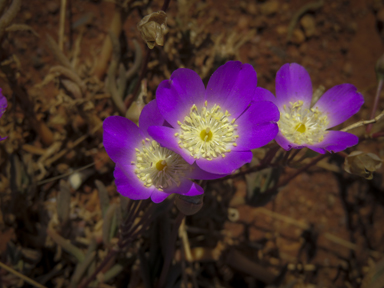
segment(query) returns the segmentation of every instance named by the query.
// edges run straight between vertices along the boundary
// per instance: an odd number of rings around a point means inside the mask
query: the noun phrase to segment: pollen
[[[289,105],[283,105],[283,111],[280,111],[280,119],[278,122],[280,132],[291,142],[299,145],[308,144],[310,145],[318,143],[322,141],[327,133],[326,129],[329,122],[327,115],[319,110],[318,108],[311,108],[309,109],[303,108],[303,101],[298,101],[296,102],[290,102]]]
[[[156,141],[152,141],[146,137],[141,143],[141,147],[136,148],[136,161],[132,161],[131,164],[135,166],[134,172],[144,186],[148,188],[153,186],[161,191],[166,188],[173,186],[179,186],[186,173],[192,169],[190,165],[180,156],[172,151],[160,146]]]
[[[178,121],[180,129],[179,133],[174,135],[179,138],[178,142],[180,147],[188,151],[188,153],[196,159],[202,157],[208,160],[212,160],[217,157],[225,157],[225,154],[231,151],[229,147],[237,146],[237,140],[239,136],[237,133],[237,126],[235,123],[236,118],[230,119],[231,114],[227,110],[223,111],[220,106],[215,104],[210,109],[206,100],[204,104],[199,110],[194,103],[190,109],[190,113],[186,115],[183,121]]]

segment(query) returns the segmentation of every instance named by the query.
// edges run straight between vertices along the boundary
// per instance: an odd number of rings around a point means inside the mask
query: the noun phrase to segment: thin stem
[[[95,279],[97,275],[101,272],[105,265],[107,265],[112,258],[117,254],[119,250],[115,248],[113,248],[107,255],[102,262],[94,272],[83,284],[78,287],[81,288],[85,288]]]
[[[60,51],[63,51],[64,38],[65,24],[65,20],[67,0],[61,0],[60,16],[59,27],[59,31],[58,35],[59,40],[58,43]]]
[[[147,46],[146,51],[146,55],[139,78],[138,82],[136,83],[135,88],[132,94],[132,97],[126,99],[128,100],[125,103],[125,105],[127,109],[131,106],[132,102],[136,99],[139,89],[140,85],[141,87],[141,82],[144,78],[145,75],[147,71],[147,68],[150,57],[151,49],[150,50]],[[170,2],[170,0],[164,0],[163,5],[161,9],[162,11],[166,12],[169,6]]]
[[[164,287],[166,279],[174,254],[179,227],[183,220],[185,216],[183,213],[179,212],[179,213],[175,221],[173,229],[171,234],[170,243],[167,247],[167,253],[166,253],[164,262],[159,281],[156,288],[160,288]]]
[[[24,281],[38,288],[46,288],[46,287],[37,282],[22,274],[10,267],[6,265],[1,262],[0,263],[0,267],[5,270],[11,273],[20,278]]]
[[[161,10],[165,12],[166,12],[166,11],[168,8],[170,1],[171,0],[164,0],[163,6],[162,6]]]
[[[383,79],[380,79],[378,85],[374,101],[374,104],[372,108],[370,119],[374,119],[377,109],[379,100],[380,98],[381,91],[383,86]],[[369,134],[372,128],[373,123],[368,125],[367,125],[366,129],[366,133]]]
[[[278,166],[278,164],[272,164],[271,162],[274,157],[279,149],[280,149],[280,145],[275,147],[271,148],[267,153],[264,158],[259,165],[250,168],[244,171],[221,178],[216,180],[212,180],[211,182],[216,182],[239,177],[252,173],[260,171],[267,168]]]
[[[288,161],[288,157],[290,156],[292,150],[287,150],[289,151],[286,151],[282,161],[283,165],[286,165]]]
[[[16,16],[16,15],[19,11],[21,6],[21,0],[13,0],[8,10],[1,16],[0,21],[0,42],[5,32],[5,30],[13,20]],[[4,7],[2,2],[2,4],[1,3],[2,7],[1,6],[2,10]]]
[[[295,149],[295,150],[292,154],[292,156],[291,154],[287,161],[287,164],[289,164],[297,155],[301,150],[302,149]]]
[[[140,75],[138,81],[135,86],[135,88],[132,94],[132,97],[128,97],[125,103],[125,105],[127,109],[128,110],[131,105],[136,98],[140,87],[141,86],[141,82],[144,78],[145,75],[147,71],[147,68],[150,57],[151,49],[150,50],[147,46],[146,51],[146,56],[144,60]]]
[[[317,163],[321,160],[328,156],[328,154],[324,154],[317,157],[309,163],[298,170],[286,179],[276,185],[270,189],[264,192],[264,193],[268,193],[272,192],[281,187],[286,185],[292,180],[302,173],[303,172],[308,170],[308,168],[309,168]]]
[[[380,132],[373,133],[371,137],[374,138],[384,137],[384,131],[380,131]]]

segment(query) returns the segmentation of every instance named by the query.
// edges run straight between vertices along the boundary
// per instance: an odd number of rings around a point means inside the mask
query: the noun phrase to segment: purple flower
[[[7,100],[4,95],[3,97],[2,90],[0,87],[0,118],[1,118],[5,111],[7,107]],[[8,137],[0,137],[0,141],[1,141],[7,138]]]
[[[283,65],[277,73],[276,78],[276,98],[267,89],[261,94],[256,95],[255,100],[266,100],[275,103],[280,111],[279,132],[275,139],[280,146],[286,150],[293,148],[298,149],[306,147],[319,153],[323,154],[327,151],[339,152],[358,143],[358,137],[347,132],[326,130],[340,124],[358,112],[364,101],[363,97],[352,84],[347,84],[337,85],[325,92],[313,107],[311,107],[312,93],[312,85],[310,77],[306,70],[301,66],[295,63]]]
[[[201,170],[195,165],[190,165],[181,157],[172,151],[162,147],[147,134],[147,127],[154,125],[162,125],[164,120],[157,108],[155,100],[145,106],[139,119],[139,127],[131,121],[123,117],[117,116],[111,116],[105,119],[103,126],[104,131],[103,138],[103,143],[107,153],[116,165],[114,173],[116,187],[119,193],[131,199],[136,200],[151,198],[153,202],[158,203],[162,201],[172,193],[176,193],[188,196],[194,196],[203,194],[203,189],[188,179],[213,179],[222,177],[222,175],[214,175]]]
[[[251,65],[235,61],[230,61],[217,69],[211,77],[206,89],[197,73],[191,70],[182,68],[178,69],[172,73],[171,79],[161,82],[156,93],[157,105],[162,115],[171,127],[149,127],[148,131],[151,136],[162,145],[178,153],[190,164],[195,163],[202,169],[211,173],[222,174],[229,174],[234,170],[251,161],[252,155],[251,150],[262,146],[273,140],[278,131],[277,122],[279,118],[279,111],[273,103],[265,101],[258,101],[250,105],[256,91],[257,78],[256,73]]]

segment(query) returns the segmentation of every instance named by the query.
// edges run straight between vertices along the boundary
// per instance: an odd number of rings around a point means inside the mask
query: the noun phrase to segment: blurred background
[[[344,159],[352,150],[373,153],[383,160],[384,154],[383,138],[369,139],[363,126],[350,131],[360,137],[360,144],[340,154],[329,155],[309,168],[305,168],[317,155],[303,148],[288,164],[281,148],[268,168],[251,170],[274,148],[274,143],[254,151],[254,161],[229,177],[204,183],[205,195],[203,208],[197,213],[186,217],[178,230],[175,221],[177,211],[170,196],[161,206],[146,201],[136,204],[117,194],[113,176],[114,163],[110,160],[102,145],[102,120],[111,115],[123,115],[136,122],[143,106],[154,98],[158,84],[179,67],[194,69],[206,83],[213,72],[228,60],[238,60],[253,65],[258,74],[258,85],[274,92],[276,71],[284,64],[295,62],[305,67],[311,76],[314,90],[323,91],[341,83],[351,83],[365,96],[365,104],[359,112],[338,129],[361,120],[369,120],[378,83],[375,66],[384,51],[384,1],[372,0],[333,1],[275,0],[259,1],[201,0],[145,1],[49,0],[0,0],[0,86],[9,106],[0,120],[0,137],[9,136],[0,145],[0,287],[156,287],[169,247],[174,247],[175,253],[164,287],[384,287],[384,213],[383,168],[360,175],[351,175],[344,171]],[[162,19],[158,45],[149,50],[136,25],[146,16],[165,7],[167,20]],[[118,254],[110,257],[100,271],[96,270],[123,237],[126,241]],[[384,125],[383,121],[373,124],[372,133],[382,133]],[[302,172],[286,185],[277,185],[298,171]],[[376,116],[384,110],[384,101],[381,95]],[[178,236],[175,243],[170,235],[173,229]]]

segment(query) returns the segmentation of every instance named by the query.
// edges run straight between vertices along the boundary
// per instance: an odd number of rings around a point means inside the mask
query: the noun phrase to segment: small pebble
[[[305,36],[303,32],[302,33],[301,29],[295,29],[293,32],[291,41],[296,44],[300,44],[304,42],[305,40]]]
[[[58,13],[58,12],[60,8],[60,3],[55,1],[48,1],[47,6],[47,11],[48,9],[49,13],[54,14]]]
[[[308,15],[305,15],[301,18],[300,23],[304,30],[305,34],[305,36],[309,38],[310,37],[314,36],[316,33],[316,24],[315,20],[313,16],[306,14]]]
[[[261,13],[264,15],[269,16],[276,13],[278,10],[280,6],[279,2],[275,1],[269,1],[261,5]]]

